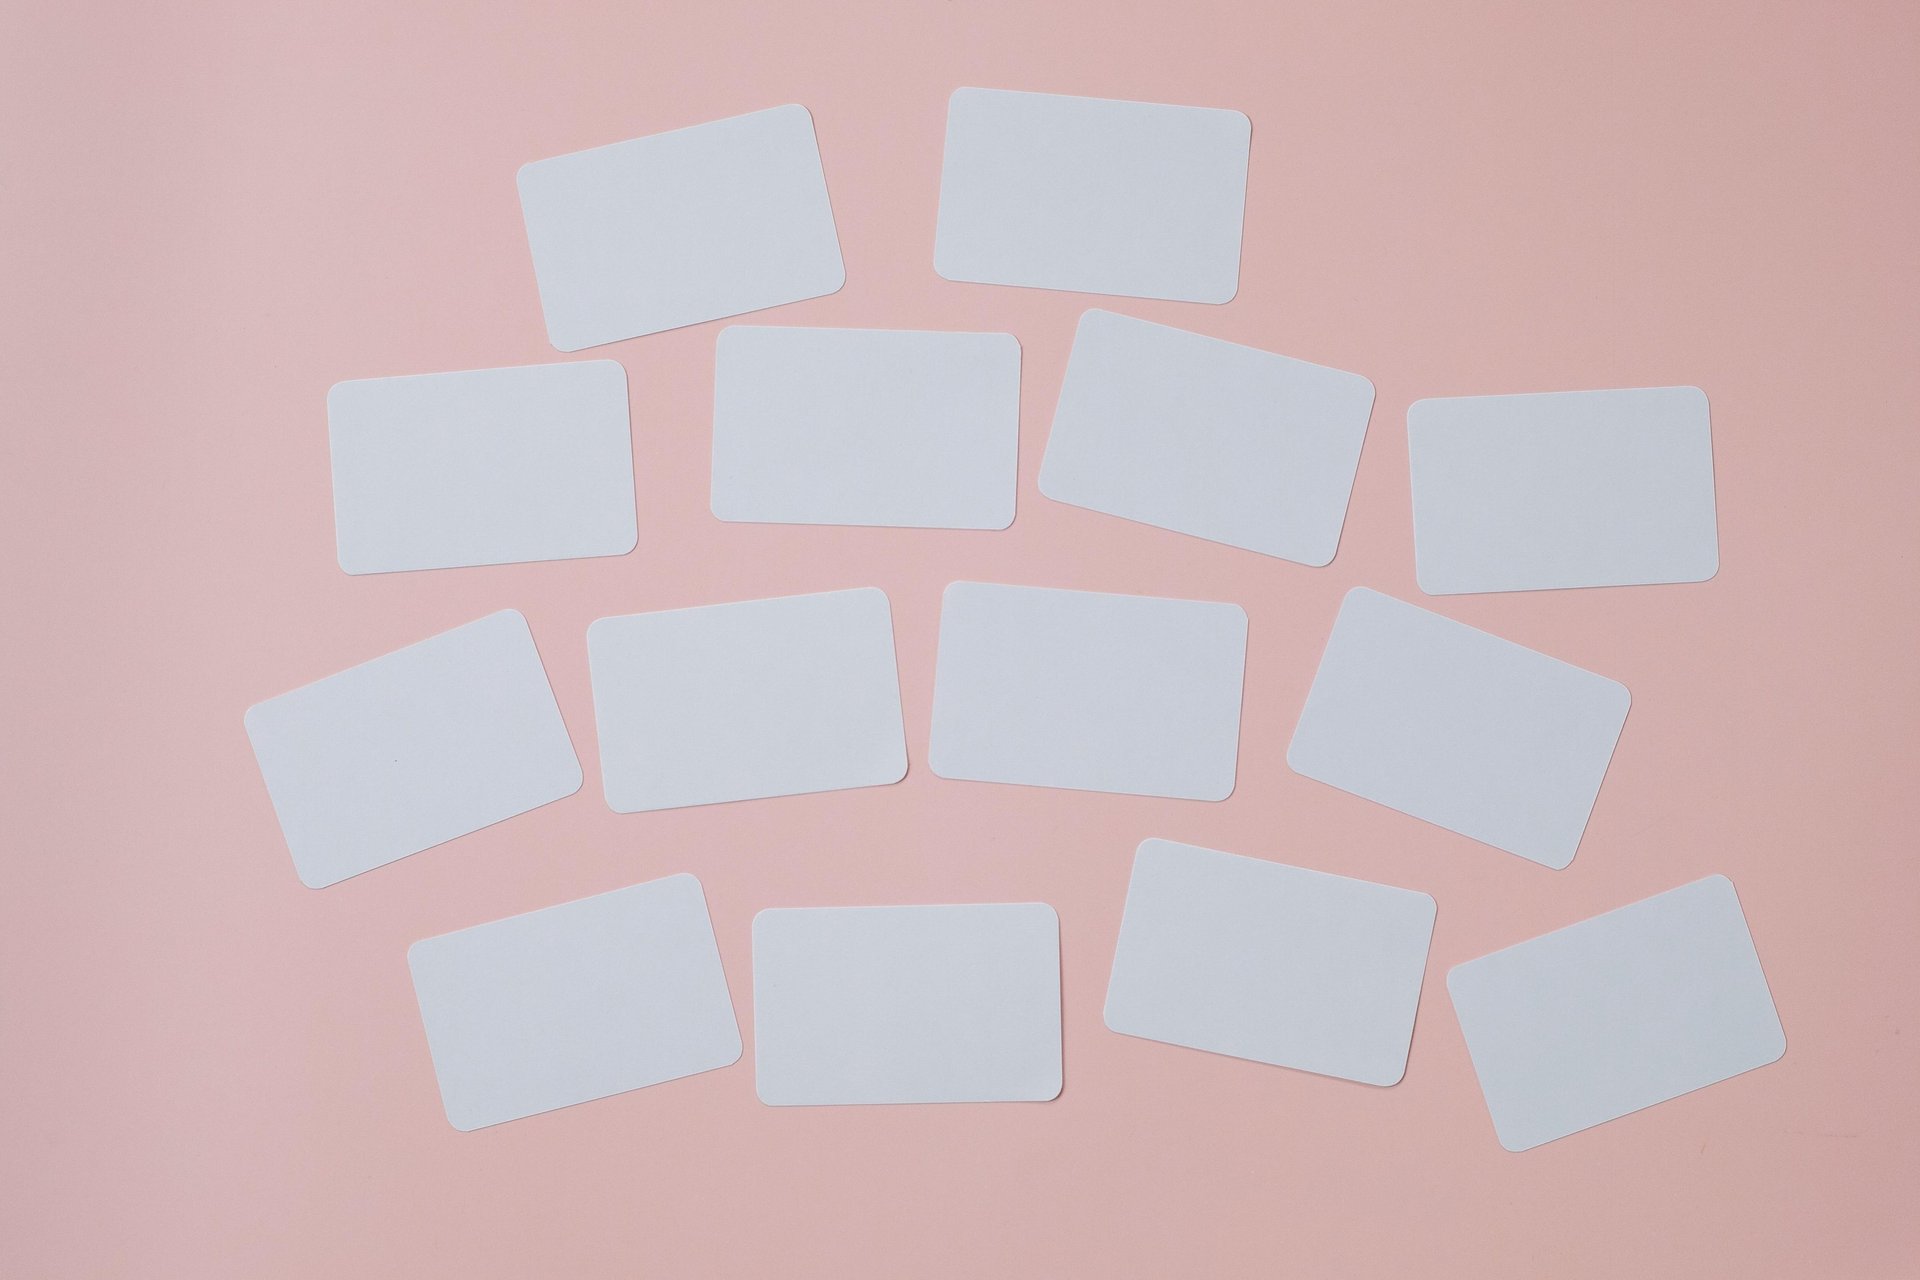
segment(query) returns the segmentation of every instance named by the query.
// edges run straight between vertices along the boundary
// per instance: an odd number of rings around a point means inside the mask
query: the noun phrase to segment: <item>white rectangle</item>
[[[720,334],[716,356],[711,505],[716,517],[729,521],[980,529],[1005,529],[1014,519],[1018,455],[1020,345],[1011,334],[732,326]]]
[[[901,780],[907,765],[889,602],[879,589],[867,588],[598,619],[588,630],[589,662],[606,800],[616,812],[635,812],[887,784]]]
[[[633,550],[637,535],[626,376],[617,361],[591,361],[351,381],[335,384],[327,399],[339,564],[350,575],[617,555]]]
[[[949,280],[1223,304],[1237,293],[1251,125],[1239,111],[964,87],[954,92],[949,104],[935,249],[935,270]]]
[[[1043,495],[1066,503],[1312,566],[1327,565],[1336,551],[1375,394],[1367,378],[1194,333],[1096,309],[1081,317],[1038,480]]]
[[[416,942],[409,950],[410,967],[447,1119],[458,1130],[467,1131],[728,1066],[739,1059],[742,1045],[702,888],[695,876],[680,874]]]
[[[1059,924],[1053,908],[1041,903],[764,910],[753,926],[756,1088],[768,1105],[798,1105],[1042,1101],[1057,1097],[1062,1086]]]
[[[247,732],[300,878],[308,887],[324,887],[572,794],[581,786],[582,774],[525,619],[517,611],[504,610],[251,707],[244,718]]]
[[[1436,911],[1433,899],[1423,893],[1162,840],[1147,840],[1137,849],[1105,1007],[1105,1025],[1122,1034],[1380,1086],[1394,1085],[1404,1075]]]
[[[1786,1050],[1783,1032],[1734,887],[1725,876],[1712,876],[1452,968],[1447,984],[1500,1143],[1511,1152],[1526,1150],[1775,1062]]]
[[[1700,388],[1676,387],[1426,399],[1409,407],[1408,426],[1417,568],[1420,585],[1429,595],[1705,581],[1719,568],[1709,404]]]
[[[570,351],[834,293],[846,279],[811,116],[797,103],[529,163],[518,172],[520,199],[550,340],[559,350]]]
[[[1247,628],[1245,611],[1231,604],[956,581],[944,593],[929,758],[932,771],[945,778],[1218,801],[1232,793],[1235,780]]]
[[[1630,694],[1619,683],[1371,590],[1357,588],[1347,593],[1288,750],[1288,763],[1296,772],[1549,867],[1564,868],[1575,854],[1628,710]]]

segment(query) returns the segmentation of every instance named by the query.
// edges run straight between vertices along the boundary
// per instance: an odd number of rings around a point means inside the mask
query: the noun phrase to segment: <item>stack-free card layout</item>
[[[944,778],[1218,801],[1231,794],[1235,781],[1247,629],[1246,613],[1234,604],[956,581],[945,592],[940,629],[929,760],[932,771]]]
[[[1425,399],[1409,407],[1408,427],[1417,569],[1420,586],[1430,595],[1704,581],[1719,568],[1709,402],[1697,387],[1671,387]]]
[[[447,1118],[456,1129],[471,1130],[724,1067],[738,1060],[743,1048],[701,885],[693,875],[680,874],[416,942],[409,950],[410,968]]]
[[[334,385],[327,400],[339,564],[350,575],[625,554],[636,545],[636,519],[626,377],[621,365],[608,359],[578,362],[350,381]]]
[[[887,784],[903,778],[907,764],[889,601],[880,589],[866,588],[598,619],[588,630],[588,650],[605,798],[615,812],[635,812]]]
[[[560,350],[571,351],[833,293],[844,283],[844,270],[811,116],[803,106],[789,105],[529,163],[518,172],[520,199],[550,341]]]
[[[1725,876],[1712,876],[1452,968],[1447,985],[1500,1143],[1510,1151],[1523,1151],[1774,1062],[1786,1051],[1784,1034],[1734,887]]]
[[[772,909],[758,913],[753,926],[754,1007],[756,1086],[763,1103],[783,1105],[1044,1101],[1057,1097],[1062,1085],[1059,925],[1055,911],[1044,903]]]
[[[1123,1034],[1375,1085],[1395,1085],[1404,1075],[1435,916],[1435,902],[1423,893],[1163,840],[1147,840],[1136,852],[1105,1008],[1106,1025]]]
[[[1330,562],[1336,551],[1373,402],[1374,386],[1364,377],[1159,324],[1093,309],[1080,320],[1038,482],[1043,495],[1066,503],[1316,567]]]
[[[1356,588],[1346,595],[1289,748],[1288,763],[1296,772],[1549,867],[1564,868],[1575,854],[1628,711],[1629,691],[1617,682],[1368,589]]]
[[[329,885],[572,794],[583,776],[527,625],[520,613],[506,609],[249,708],[244,723],[300,879],[311,888]]]
[[[981,529],[1005,529],[1015,517],[1021,346],[1011,334],[749,326],[730,326],[720,333],[716,356],[711,505],[715,516],[728,521]]]
[[[935,245],[935,269],[949,280],[1223,304],[1237,293],[1251,125],[1238,111],[964,87],[950,98]]]

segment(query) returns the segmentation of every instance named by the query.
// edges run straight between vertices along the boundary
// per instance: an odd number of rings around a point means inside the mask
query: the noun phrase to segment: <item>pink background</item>
[[[935,3],[313,4],[93,5],[13,1],[0,30],[3,250],[6,877],[0,895],[0,1270],[11,1276],[1917,1275],[1915,655],[1920,12],[1910,4]],[[334,380],[549,360],[512,178],[523,161],[795,100],[813,110],[849,274],[841,294],[757,316],[770,323],[1012,330],[1025,345],[1020,517],[997,534],[723,526],[706,509],[713,324],[611,346],[632,384],[641,546],[621,559],[349,579],[334,564],[323,396]],[[1063,918],[1066,1091],[1043,1105],[770,1110],[754,1098],[752,1063],[465,1136],[443,1119],[403,957],[416,938],[682,870],[701,876],[749,1038],[749,919],[767,905],[1043,899]],[[1551,872],[1290,774],[1283,752],[1341,593],[1360,582],[1415,600],[1403,415],[1418,396],[1695,382],[1712,397],[1723,571],[1708,585],[1438,599],[1439,611],[1625,681],[1635,704],[1578,859]],[[1216,805],[943,782],[924,767],[940,590],[958,577],[1241,601],[1252,619],[1238,792]],[[1380,1090],[1111,1035],[1099,1015],[1133,847],[1154,834],[1428,890],[1441,908],[1406,1081]],[[1312,570],[1046,502],[1033,487],[1076,316],[1098,304],[1370,375],[1380,392],[1339,558]],[[912,772],[891,788],[621,817],[599,795],[583,631],[599,615],[868,584],[894,602]],[[1791,1045],[1778,1065],[1521,1156],[1497,1146],[1442,984],[1456,962],[1716,871],[1738,885]],[[298,884],[241,730],[248,703],[508,605],[531,621],[590,781],[568,800],[322,892]],[[964,83],[1235,107],[1255,122],[1241,294],[1219,309],[945,283],[930,268],[945,99]]]

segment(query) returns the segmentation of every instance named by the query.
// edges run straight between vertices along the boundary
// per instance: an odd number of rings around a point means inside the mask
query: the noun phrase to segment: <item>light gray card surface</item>
[[[1452,968],[1447,985],[1500,1143],[1510,1151],[1523,1151],[1772,1063],[1785,1053],[1785,1037],[1734,887],[1726,877],[1714,875]]]
[[[633,550],[637,534],[626,376],[621,364],[608,360],[588,361],[339,382],[327,400],[338,558],[345,572],[358,574],[618,555]]]
[[[1237,291],[1251,125],[1238,111],[966,87],[950,97],[935,245],[935,271],[950,280],[1211,303],[1227,303]]]
[[[763,1103],[781,1105],[1044,1101],[1057,1097],[1062,1087],[1059,922],[1050,905],[1010,904],[771,909],[758,913],[753,926],[756,1088]]]
[[[715,516],[728,521],[984,529],[1005,529],[1014,519],[1018,457],[1020,345],[1011,334],[750,326],[729,326],[719,336],[716,358],[711,505]]]
[[[944,593],[929,756],[931,770],[945,778],[1206,800],[1223,800],[1234,790],[1247,631],[1246,614],[1234,604],[956,581]]]
[[[606,801],[617,812],[636,812],[894,783],[905,775],[907,764],[889,601],[876,587],[598,619],[588,630],[589,663]]]
[[[1409,407],[1408,425],[1417,571],[1420,585],[1429,595],[1703,581],[1717,573],[1718,551],[1711,433],[1707,398],[1697,387],[1671,387],[1424,399]]]
[[[581,786],[582,774],[527,624],[518,611],[504,610],[256,705],[245,714],[246,729],[301,881],[321,888],[572,794]]]
[[[846,279],[811,116],[797,103],[528,163],[518,173],[520,199],[550,341],[559,350],[571,351],[834,293]]]
[[[1055,500],[1316,567],[1330,563],[1337,548],[1374,396],[1373,385],[1363,377],[1222,340],[1101,310],[1089,310],[1080,320],[1039,478],[1040,492]]]
[[[1564,868],[1574,857],[1629,708],[1629,691],[1614,681],[1374,591],[1355,587],[1345,598],[1289,747],[1288,763],[1296,772],[1549,867]]]
[[[447,1118],[456,1129],[471,1130],[727,1066],[738,1060],[743,1048],[701,885],[693,875],[680,874],[419,941],[409,949],[410,968]]]

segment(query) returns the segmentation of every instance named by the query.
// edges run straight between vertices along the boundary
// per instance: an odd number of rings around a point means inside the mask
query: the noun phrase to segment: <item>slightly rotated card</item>
[[[1712,876],[1452,968],[1448,988],[1500,1143],[1510,1151],[1526,1150],[1772,1063],[1786,1052],[1784,1034],[1734,887],[1725,876]]]
[[[409,950],[410,968],[447,1118],[456,1129],[468,1131],[728,1066],[738,1060],[743,1048],[701,885],[693,875],[680,874],[416,942]]]
[[[636,812],[888,784],[903,778],[907,764],[889,601],[879,589],[867,588],[598,619],[588,630],[589,661],[606,801],[617,812]]]
[[[964,87],[949,102],[935,250],[935,270],[949,280],[1209,303],[1227,303],[1237,292],[1251,127],[1246,115],[1230,110]]]
[[[246,729],[298,873],[307,886],[321,888],[575,793],[583,777],[527,624],[518,612],[507,609],[254,706],[245,714]]]
[[[1018,452],[1020,346],[1011,334],[734,326],[722,331],[717,345],[711,503],[715,516],[728,521],[984,529],[1006,528],[1014,518]]]
[[[1575,854],[1629,708],[1629,693],[1619,683],[1371,590],[1357,588],[1347,593],[1292,740],[1287,761],[1296,772],[1549,867],[1564,868]]]
[[[1042,903],[764,910],[755,917],[753,932],[756,1086],[763,1103],[795,1105],[1042,1101],[1058,1096],[1062,1083],[1059,923],[1052,908]]]
[[[1218,801],[1234,790],[1247,630],[1246,614],[1234,604],[956,581],[944,593],[928,763],[943,778]]]
[[[1095,309],[1081,317],[1038,480],[1042,493],[1055,500],[1316,567],[1331,562],[1337,548],[1374,396],[1373,385],[1363,377],[1206,336]]]
[[[637,538],[626,376],[615,361],[590,361],[341,382],[330,389],[328,406],[338,557],[344,571],[357,574],[618,555],[632,550]]]
[[[1428,399],[1415,402],[1407,414],[1418,581],[1429,595],[1704,581],[1718,572],[1716,509],[1708,402],[1702,390],[1675,387]]]
[[[1105,1024],[1118,1033],[1381,1086],[1396,1084],[1404,1075],[1435,915],[1434,899],[1423,893],[1162,840],[1147,840],[1136,853],[1105,1009]]]
[[[550,341],[559,350],[571,351],[834,293],[844,282],[844,270],[811,116],[803,106],[787,105],[526,164],[518,175],[521,203]]]

